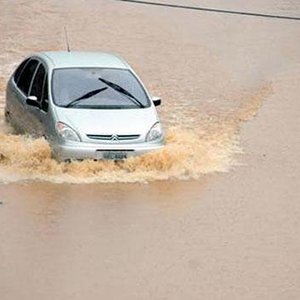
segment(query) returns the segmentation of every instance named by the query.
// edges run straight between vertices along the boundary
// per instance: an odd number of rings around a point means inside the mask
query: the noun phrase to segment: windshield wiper
[[[92,97],[93,96],[94,96],[99,93],[107,89],[107,87],[103,87],[105,88],[97,89],[93,90],[87,93],[72,101],[65,106],[67,108],[74,106],[74,104],[84,99],[87,99]]]
[[[120,86],[114,83],[104,79],[100,77],[98,79],[102,82],[104,83],[118,92],[124,95],[134,103],[143,108],[145,107],[138,99],[129,92]]]

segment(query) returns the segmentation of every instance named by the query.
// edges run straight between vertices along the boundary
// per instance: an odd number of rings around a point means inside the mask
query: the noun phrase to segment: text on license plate
[[[127,152],[121,151],[103,151],[102,153],[102,157],[103,159],[112,160],[122,160],[127,158]]]

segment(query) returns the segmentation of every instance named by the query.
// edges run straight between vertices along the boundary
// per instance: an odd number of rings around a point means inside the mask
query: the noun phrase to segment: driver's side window
[[[47,112],[48,108],[48,85],[46,69],[41,62],[37,70],[31,86],[30,96],[36,96],[40,106],[40,109],[46,112]]]
[[[39,66],[37,70],[31,86],[30,96],[36,96],[38,102],[41,102],[42,98],[43,90],[43,86],[45,75],[46,74],[44,66],[41,64],[39,64]]]

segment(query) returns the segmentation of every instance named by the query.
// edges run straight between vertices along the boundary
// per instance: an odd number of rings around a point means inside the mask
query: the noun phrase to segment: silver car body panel
[[[102,159],[101,154],[103,150],[115,150],[126,151],[129,157],[146,153],[153,150],[160,149],[163,145],[163,137],[153,142],[146,142],[146,138],[147,134],[153,125],[159,121],[156,109],[147,90],[139,78],[129,65],[123,59],[111,54],[92,52],[45,52],[29,56],[30,58],[35,59],[44,65],[48,75],[49,104],[48,111],[45,112],[38,108],[26,104],[26,95],[17,87],[12,75],[8,83],[6,99],[6,113],[9,120],[13,126],[21,133],[28,133],[38,137],[45,136],[48,140],[52,148],[54,157],[59,160],[74,159]],[[125,69],[130,70],[139,81],[151,103],[150,107],[133,109],[97,109],[67,108],[56,106],[53,101],[51,88],[52,76],[53,70],[64,68],[94,68],[108,68]],[[59,121],[65,123],[77,132],[81,140],[80,142],[67,141],[61,138],[56,131],[55,124]]]

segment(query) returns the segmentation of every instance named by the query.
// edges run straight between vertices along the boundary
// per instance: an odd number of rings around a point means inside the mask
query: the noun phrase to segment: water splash
[[[237,164],[236,155],[242,152],[239,142],[239,130],[241,123],[250,119],[255,115],[264,100],[272,92],[272,86],[269,82],[244,101],[239,102],[239,106],[233,110],[221,113],[216,111],[212,114],[207,114],[188,126],[173,126],[168,129],[166,135],[166,145],[163,149],[138,157],[129,159],[123,162],[85,160],[81,162],[76,161],[69,163],[59,163],[52,159],[50,146],[45,139],[34,139],[28,136],[15,135],[9,132],[9,127],[5,126],[1,116],[0,135],[0,182],[7,182],[25,180],[44,180],[54,182],[84,183],[101,182],[146,182],[156,180],[179,179],[197,179],[205,174],[216,172],[225,172]]]

